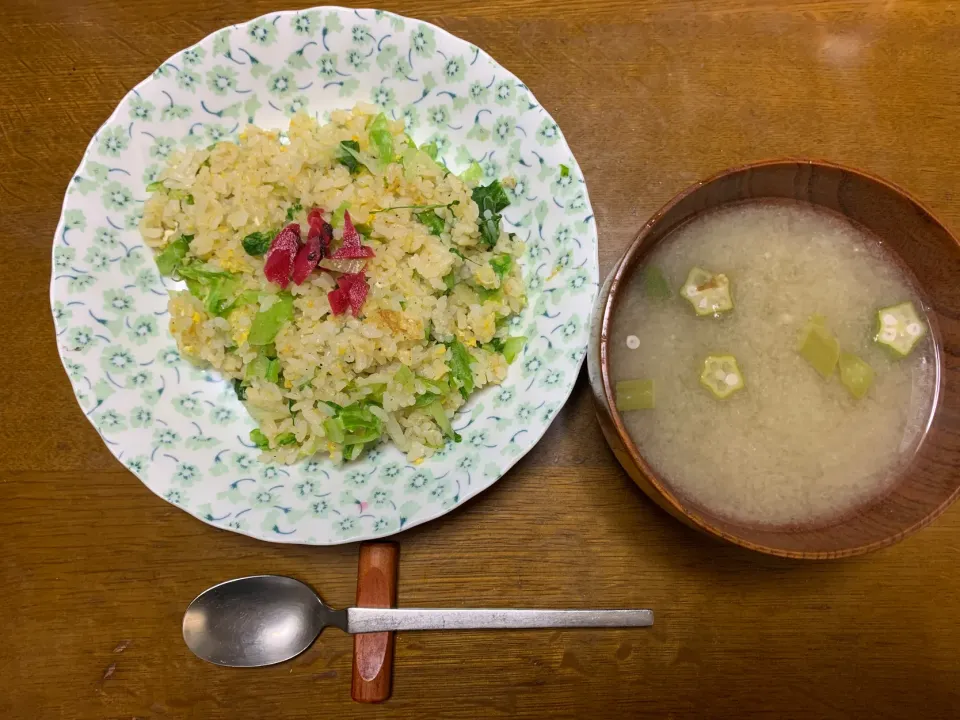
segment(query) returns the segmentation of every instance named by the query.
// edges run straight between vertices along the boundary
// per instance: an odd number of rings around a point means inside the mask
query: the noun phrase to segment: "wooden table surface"
[[[294,575],[320,588],[333,606],[350,604],[355,592],[357,546],[319,548],[272,545],[208,527],[155,497],[111,456],[77,406],[56,353],[48,300],[50,246],[64,190],[89,139],[127,91],[169,55],[225,25],[296,3],[256,0],[240,3],[169,0],[4,0],[0,36],[0,214],[4,349],[0,364],[0,718],[641,717],[946,718],[960,714],[960,507],[900,545],[872,556],[825,564],[800,564],[761,557],[702,538],[655,508],[622,473],[600,435],[584,378],[542,442],[494,487],[445,517],[401,534],[400,604],[411,606],[651,606],[658,615],[653,630],[402,635],[398,638],[394,697],[383,707],[350,703],[350,639],[334,631],[293,662],[254,671],[219,669],[192,657],[180,638],[181,613],[198,591],[221,579],[263,572]],[[486,49],[524,80],[559,122],[585,172],[600,231],[601,272],[607,272],[645,218],[686,184],[729,165],[781,155],[821,157],[873,171],[913,190],[954,230],[960,230],[958,127],[960,120],[960,19],[953,3],[912,0],[865,2],[526,0],[441,2],[384,0],[383,7],[429,20]]]

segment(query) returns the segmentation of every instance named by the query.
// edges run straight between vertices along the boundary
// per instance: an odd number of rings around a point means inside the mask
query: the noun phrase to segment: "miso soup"
[[[678,496],[734,522],[769,525],[824,524],[890,489],[919,446],[933,411],[937,378],[934,340],[916,288],[895,257],[872,234],[828,210],[792,201],[759,201],[728,206],[697,217],[665,238],[647,257],[624,290],[612,320],[610,359],[612,378],[620,387],[621,417],[642,455]]]

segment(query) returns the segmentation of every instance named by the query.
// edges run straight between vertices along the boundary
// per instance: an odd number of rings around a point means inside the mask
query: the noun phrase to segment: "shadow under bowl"
[[[862,172],[823,162],[784,160],[760,163],[727,170],[682,192],[648,220],[604,283],[594,311],[588,355],[589,375],[602,431],[620,463],[645,493],[672,515],[696,529],[739,546],[773,555],[805,559],[828,559],[852,556],[888,546],[929,524],[960,495],[960,243],[925,207],[902,189]],[[857,507],[832,524],[782,527],[739,524],[707,511],[674,492],[642,456],[631,439],[615,404],[608,349],[611,319],[633,274],[641,267],[647,254],[674,230],[699,214],[731,203],[766,199],[799,200],[837,212],[873,233],[894,253],[919,283],[937,351],[937,385],[931,424],[914,458],[890,491]]]

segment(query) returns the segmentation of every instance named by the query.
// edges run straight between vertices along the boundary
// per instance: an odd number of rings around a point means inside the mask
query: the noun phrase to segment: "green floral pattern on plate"
[[[69,187],[54,242],[51,299],[61,357],[80,406],[114,454],[155,493],[210,524],[270,541],[333,544],[383,536],[442,515],[495,482],[538,441],[572,390],[585,352],[589,314],[598,288],[597,231],[582,175],[556,124],[524,84],[479,49],[431,25],[381,11],[327,7],[295,12],[277,12],[222,30],[170,58],[128,94],[93,139]],[[477,160],[488,179],[512,175],[517,182],[504,215],[508,228],[528,241],[524,267],[531,302],[512,322],[511,332],[531,339],[503,385],[480,392],[454,419],[461,438],[418,466],[387,443],[372,450],[360,461],[340,467],[318,458],[290,468],[262,464],[247,437],[253,424],[227,382],[182,360],[167,329],[167,280],[160,278],[137,230],[147,186],[173,150],[234,137],[248,123],[284,129],[290,115],[305,109],[323,122],[332,108],[350,108],[357,102],[374,103],[393,118],[403,118],[416,142],[436,142],[442,162],[458,171]]]

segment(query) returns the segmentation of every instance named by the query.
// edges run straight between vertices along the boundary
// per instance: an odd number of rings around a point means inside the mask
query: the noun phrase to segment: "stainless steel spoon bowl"
[[[652,610],[524,610],[502,609],[398,609],[354,608],[335,610],[325,605],[310,587],[289,577],[261,575],[234,579],[214,586],[199,595],[188,607],[183,620],[183,636],[188,647],[200,658],[222,666],[251,667],[270,665],[291,659],[307,649],[326,626],[333,626],[349,633],[415,630],[516,629],[558,627],[644,627],[653,625]]]

